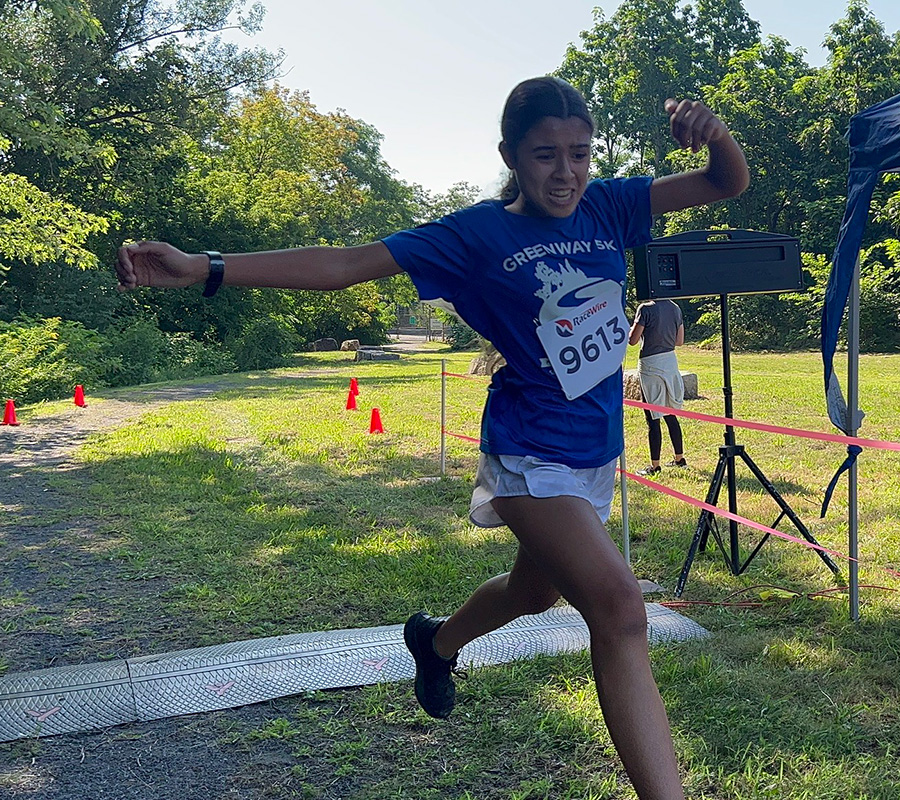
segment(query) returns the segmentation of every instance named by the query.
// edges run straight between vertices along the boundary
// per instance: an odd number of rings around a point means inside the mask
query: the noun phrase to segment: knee
[[[591,632],[592,639],[604,643],[608,646],[619,645],[636,638],[646,640],[647,632],[647,621],[646,610],[641,590],[635,578],[630,574],[607,584],[590,599],[589,606],[581,612]]]

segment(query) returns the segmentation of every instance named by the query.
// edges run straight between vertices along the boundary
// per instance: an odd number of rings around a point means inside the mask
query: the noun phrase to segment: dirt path
[[[67,512],[67,498],[54,487],[54,476],[64,472],[73,480],[89,480],[89,473],[71,457],[90,435],[131,422],[164,403],[210,396],[218,387],[208,382],[184,387],[130,392],[128,400],[108,399],[50,417],[29,420],[18,427],[0,427],[0,657],[9,673],[177,649],[177,621],[163,613],[159,594],[166,588],[158,578],[142,577],[139,581],[112,568],[109,551],[116,541],[107,534],[100,536],[92,519],[74,518]],[[0,744],[0,798],[32,798],[36,800],[92,800],[96,798],[155,800],[228,800],[294,796],[296,760],[277,742],[254,742],[253,747],[239,746],[244,734],[259,727],[269,717],[286,715],[291,699],[224,712],[129,725],[101,731]],[[33,630],[33,620],[41,619],[40,631]]]

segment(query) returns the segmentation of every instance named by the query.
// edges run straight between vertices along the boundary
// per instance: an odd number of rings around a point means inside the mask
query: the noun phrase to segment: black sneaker
[[[442,719],[448,717],[452,711],[455,703],[455,685],[451,675],[456,673],[458,654],[450,659],[444,659],[435,652],[433,642],[436,633],[444,621],[436,619],[423,612],[418,612],[408,619],[404,627],[404,640],[416,663],[415,695],[423,710],[432,717]]]
[[[638,470],[637,474],[644,477],[653,475],[657,474],[661,472],[661,466],[652,466],[652,465],[639,470]]]
[[[682,468],[686,468],[688,465],[687,460],[683,458],[680,460],[673,460],[666,463],[666,467]]]

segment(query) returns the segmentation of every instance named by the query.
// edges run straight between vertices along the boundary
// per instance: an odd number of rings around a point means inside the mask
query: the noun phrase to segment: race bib
[[[573,310],[571,316],[562,317],[544,323],[537,328],[537,333],[553,369],[567,398],[571,400],[580,396],[617,371],[623,363],[628,344],[628,324],[622,305],[622,286],[618,282],[610,280],[602,283],[598,292],[581,306]]]

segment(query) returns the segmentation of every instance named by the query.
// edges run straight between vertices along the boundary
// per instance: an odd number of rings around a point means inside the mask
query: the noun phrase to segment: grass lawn
[[[214,397],[171,404],[115,431],[94,437],[77,455],[88,481],[54,477],[81,515],[97,520],[106,537],[110,571],[162,586],[161,606],[178,627],[178,648],[284,633],[399,623],[418,608],[448,614],[483,580],[508,568],[516,546],[507,530],[477,530],[465,519],[478,448],[459,439],[448,439],[446,478],[428,481],[439,473],[440,359],[454,372],[465,373],[471,356],[434,351],[393,362],[353,363],[344,352],[303,356],[292,369],[229,377]],[[867,451],[860,457],[860,575],[862,588],[862,622],[850,623],[844,593],[813,594],[840,585],[817,556],[798,545],[771,539],[743,576],[732,576],[713,547],[695,560],[680,610],[713,632],[709,639],[653,648],[654,668],[671,720],[689,798],[814,800],[900,797],[897,761],[900,741],[900,583],[881,568],[900,566],[900,485],[897,453]],[[547,800],[633,798],[600,716],[586,653],[476,670],[460,687],[460,702],[450,721],[439,724],[416,709],[409,685],[385,685],[298,698],[262,727],[249,729],[223,722],[221,737],[241,748],[276,739],[296,762],[282,797]],[[736,436],[823,546],[847,553],[846,476],[824,521],[818,518],[822,492],[845,453],[842,446],[738,429]],[[740,418],[827,432],[819,354],[735,354],[732,359],[735,415]],[[636,574],[673,590],[697,520],[697,510],[640,486],[629,487],[633,564]],[[862,356],[860,398],[867,415],[860,436],[900,441],[900,356]],[[721,426],[684,422],[688,471],[664,470],[660,481],[702,500],[723,439]],[[698,373],[702,399],[686,403],[689,410],[722,415],[721,355],[687,347],[679,351],[681,368]],[[449,379],[447,429],[477,438],[485,381]],[[749,476],[739,472],[739,514],[770,525],[778,514],[773,502]],[[631,469],[646,464],[646,431],[642,411],[626,409],[627,452]],[[359,380],[359,412],[344,410],[349,377]],[[386,434],[368,435],[369,409],[379,407]],[[755,542],[759,535],[741,527],[742,546]],[[749,608],[721,604],[734,598],[760,604]],[[620,537],[620,514],[614,509],[610,532]]]

